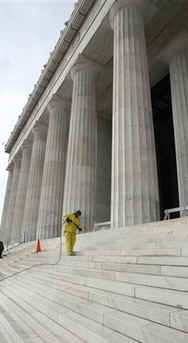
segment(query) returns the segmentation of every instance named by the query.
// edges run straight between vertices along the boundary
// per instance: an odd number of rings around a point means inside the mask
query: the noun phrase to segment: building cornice
[[[40,76],[37,82],[34,87],[33,92],[29,96],[28,100],[22,111],[21,115],[19,116],[15,126],[5,146],[5,152],[10,153],[12,147],[16,141],[21,131],[25,125],[33,110],[57,69],[62,59],[66,53],[86,18],[88,13],[92,7],[96,0],[80,0],[75,3],[75,7],[71,15],[70,19],[65,25],[65,30],[61,31],[59,39],[56,44],[54,50],[50,53],[50,57],[47,63],[43,68]]]

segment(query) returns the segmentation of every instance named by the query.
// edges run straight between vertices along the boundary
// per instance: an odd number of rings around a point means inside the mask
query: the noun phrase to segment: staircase
[[[40,342],[75,343],[132,343],[136,342],[151,343],[188,343],[188,218],[181,219],[136,226],[109,231],[105,230],[78,236],[77,256],[62,256],[61,262],[56,266],[58,255],[58,239],[53,239],[41,242],[44,250],[41,254],[34,254],[34,243],[30,243],[14,251],[0,262],[0,326],[0,343],[36,343]],[[45,265],[47,262],[55,265]],[[35,266],[40,263],[44,265]]]

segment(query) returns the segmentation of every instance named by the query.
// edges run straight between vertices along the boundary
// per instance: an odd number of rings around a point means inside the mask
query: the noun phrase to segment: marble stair
[[[0,271],[3,275],[0,284],[0,334],[3,343],[61,342],[66,343],[86,342],[91,343],[131,343],[135,342],[150,343],[188,343],[188,218],[156,223],[113,231],[97,232],[78,236],[77,256],[63,256],[59,264],[55,265],[44,265],[57,261],[59,240],[55,239],[42,242],[44,250],[41,254],[33,254],[34,244],[30,244],[27,249],[19,247],[19,253],[12,253],[0,262]],[[27,269],[35,265],[35,268]],[[18,273],[14,270],[23,271]],[[5,270],[9,271],[7,276]]]

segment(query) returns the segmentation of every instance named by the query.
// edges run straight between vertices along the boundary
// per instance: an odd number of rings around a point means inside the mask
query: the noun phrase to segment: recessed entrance
[[[174,208],[179,206],[179,199],[178,190],[177,173],[176,158],[175,147],[174,132],[172,112],[171,98],[170,83],[169,75],[168,75],[163,79],[155,86],[151,89],[152,95],[152,99],[153,115],[155,138],[157,159],[158,175],[159,184],[160,206],[160,214],[162,220],[164,216],[164,210],[167,209]],[[177,217],[180,215],[177,213],[170,216],[173,218]]]

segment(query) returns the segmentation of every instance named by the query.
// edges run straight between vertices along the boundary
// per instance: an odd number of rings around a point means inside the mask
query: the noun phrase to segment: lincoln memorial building
[[[84,232],[93,231],[96,224],[108,222],[112,230],[130,225],[146,223],[158,221],[164,217],[164,210],[188,206],[188,0],[80,0],[75,3],[75,7],[69,20],[65,25],[55,46],[31,94],[10,135],[4,150],[10,155],[7,168],[8,178],[1,224],[1,233],[6,244],[60,236],[62,224],[62,215],[78,210],[82,211],[82,225]],[[180,215],[187,214],[183,210]]]

